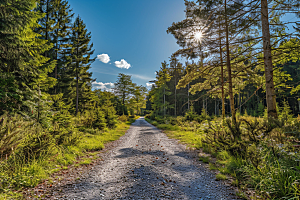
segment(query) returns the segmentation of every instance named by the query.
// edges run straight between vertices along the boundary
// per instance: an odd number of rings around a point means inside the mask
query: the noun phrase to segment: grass
[[[287,142],[283,145],[285,148],[279,147],[274,141],[278,139],[288,139],[284,132],[285,129],[277,128],[269,135],[269,139],[263,140],[258,144],[247,147],[247,152],[244,156],[231,154],[223,147],[213,142],[209,143],[202,142],[206,139],[208,133],[203,131],[207,126],[207,121],[201,124],[186,122],[182,118],[167,119],[164,121],[180,121],[179,125],[159,124],[163,120],[154,121],[147,119],[146,120],[161,129],[171,138],[177,139],[186,144],[190,147],[201,148],[203,152],[217,159],[215,163],[210,163],[211,158],[204,156],[199,157],[199,160],[209,164],[209,167],[212,171],[217,169],[221,172],[215,176],[217,180],[225,180],[229,176],[233,177],[232,185],[238,187],[240,191],[237,195],[243,198],[246,198],[244,191],[248,189],[255,190],[259,199],[299,199],[300,193],[300,157],[299,150],[295,150],[292,145]],[[288,129],[288,132],[299,133],[300,117],[292,122],[284,123],[288,125],[293,124],[292,131]],[[260,126],[263,122],[263,118],[257,118],[249,116],[243,116],[248,121],[253,121],[258,120]],[[219,124],[223,121],[220,118],[216,118],[209,122],[212,124]],[[246,130],[246,126],[242,124],[242,130]]]
[[[227,180],[227,176],[220,173],[219,172],[216,176],[216,180]]]
[[[206,156],[208,157],[204,156],[200,156],[199,159],[199,161],[201,161],[205,163],[209,163],[210,159],[210,157]]]
[[[49,179],[52,174],[61,170],[67,170],[70,165],[78,166],[83,165],[87,165],[91,163],[93,159],[97,159],[98,151],[103,149],[106,143],[119,139],[128,129],[135,120],[131,118],[129,122],[120,122],[115,129],[107,129],[104,131],[94,131],[94,134],[84,133],[77,143],[69,146],[53,146],[50,151],[36,158],[32,157],[29,161],[22,157],[12,154],[8,159],[0,160],[0,199],[17,199],[21,197],[21,193],[13,191],[21,191],[23,188],[34,187],[46,179]]]
[[[218,169],[213,163],[209,163],[209,169],[212,170],[218,170]]]

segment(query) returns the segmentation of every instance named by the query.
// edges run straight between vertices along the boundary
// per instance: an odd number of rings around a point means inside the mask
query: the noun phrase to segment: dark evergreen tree
[[[94,52],[92,42],[90,45],[91,39],[91,33],[87,31],[86,26],[81,18],[78,16],[75,20],[72,28],[70,42],[69,57],[70,63],[67,67],[67,73],[73,77],[69,88],[68,97],[73,103],[75,106],[75,115],[86,106],[87,102],[91,100],[93,97],[91,89],[92,89],[92,82],[96,80],[92,78],[92,73],[88,71],[91,67],[92,62],[94,62],[96,58],[91,57]]]
[[[1,16],[0,35],[1,52],[0,53],[0,73],[3,84],[0,85],[0,101],[2,105],[0,108],[0,113],[6,110],[20,112],[31,117],[35,117],[39,120],[41,116],[41,110],[42,106],[45,102],[46,98],[43,92],[54,85],[55,81],[46,75],[54,68],[53,63],[46,63],[48,59],[43,56],[44,52],[51,48],[51,45],[47,44],[45,40],[39,38],[41,36],[32,31],[38,26],[36,22],[42,16],[38,13],[33,11],[36,5],[34,0],[7,0],[0,3]]]

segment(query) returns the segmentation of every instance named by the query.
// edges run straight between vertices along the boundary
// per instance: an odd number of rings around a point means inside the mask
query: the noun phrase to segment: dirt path
[[[142,117],[135,122],[124,136],[120,140],[117,146],[108,152],[100,163],[87,172],[80,180],[76,182],[57,186],[48,198],[53,199],[156,199],[189,199],[194,200],[199,199],[211,199],[215,200],[228,199],[238,199],[232,195],[235,192],[219,181],[215,181],[215,175],[209,171],[197,161],[196,157],[192,157],[190,153],[185,150],[185,146],[179,143],[175,140],[170,139],[163,133],[148,123]]]

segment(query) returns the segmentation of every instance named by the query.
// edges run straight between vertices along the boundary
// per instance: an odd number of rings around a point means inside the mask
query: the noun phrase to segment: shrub
[[[220,173],[216,175],[216,180],[227,180],[227,179],[226,175],[224,175]]]
[[[121,115],[123,116],[119,116],[118,119],[119,121],[124,122],[128,121],[128,119],[129,119],[127,115]]]
[[[9,156],[14,148],[15,150],[17,146],[20,143],[23,137],[23,130],[27,128],[26,127],[29,123],[24,121],[23,120],[20,116],[16,115],[10,115],[6,113],[0,117],[0,157],[5,156]]]
[[[194,108],[192,105],[189,110],[185,113],[185,120],[191,121],[196,120],[197,120],[198,116],[196,112],[195,113]]]
[[[48,132],[41,127],[41,125],[37,124],[33,124],[30,126],[26,127],[26,131],[24,131],[23,136],[24,138],[16,150],[16,153],[23,157],[27,159],[34,158],[38,158],[42,155],[47,153],[51,148],[55,146],[55,140],[53,136]]]
[[[97,128],[101,130],[103,130],[106,126],[106,119],[104,111],[103,112],[101,108],[96,108],[93,112],[94,120],[93,118],[92,126],[93,128]]]

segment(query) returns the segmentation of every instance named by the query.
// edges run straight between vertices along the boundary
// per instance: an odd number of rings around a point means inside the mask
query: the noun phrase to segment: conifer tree
[[[131,77],[132,76],[121,73],[119,73],[117,81],[115,84],[114,90],[115,94],[119,97],[122,103],[122,115],[127,114],[127,110],[126,107],[129,102],[130,96],[134,91],[134,85],[131,79]]]
[[[54,80],[48,77],[47,73],[48,73],[54,68],[53,63],[46,63],[48,59],[43,56],[44,52],[51,48],[51,45],[47,44],[45,40],[39,38],[41,36],[33,31],[38,26],[37,21],[42,15],[32,10],[35,8],[35,1],[33,0],[28,1],[22,0],[13,1],[11,0],[6,0],[0,4],[1,13],[0,38],[1,47],[2,49],[0,59],[0,72],[5,83],[3,88],[0,89],[1,93],[0,98],[1,104],[6,105],[0,108],[0,112],[7,110],[11,111],[14,110],[38,119],[41,117],[41,108],[46,99],[45,95],[42,92],[47,90],[55,84]]]
[[[71,80],[69,76],[65,73],[67,64],[70,63],[66,56],[66,50],[70,42],[70,37],[71,23],[73,15],[72,11],[69,6],[67,1],[63,0],[40,0],[38,4],[37,10],[45,15],[39,21],[40,27],[35,30],[42,35],[42,38],[53,44],[53,48],[46,52],[45,53],[46,58],[47,57],[51,59],[48,61],[56,62],[54,71],[49,73],[49,76],[53,77],[57,80],[57,84],[53,89],[49,91],[52,94],[57,94],[60,92],[66,92],[66,88]]]
[[[165,117],[166,113],[166,108],[170,107],[169,106],[169,105],[166,101],[166,95],[172,94],[171,93],[167,85],[167,82],[170,81],[171,78],[169,74],[169,69],[167,68],[168,64],[165,61],[160,64],[162,65],[160,69],[156,74],[156,77],[157,79],[155,83],[155,87],[151,90],[150,94],[151,98],[150,100],[153,104],[153,108],[158,114],[158,111],[163,111],[163,114]]]
[[[75,115],[84,107],[86,102],[90,100],[93,97],[91,89],[92,87],[91,82],[95,81],[92,77],[92,73],[88,71],[91,67],[92,62],[94,62],[96,58],[92,58],[92,54],[94,53],[92,42],[90,45],[91,39],[91,33],[87,31],[86,26],[81,18],[78,16],[75,20],[72,26],[71,36],[70,41],[71,43],[70,48],[68,53],[70,62],[68,65],[68,69],[67,73],[74,77],[70,85],[69,98],[74,102],[75,106]]]

